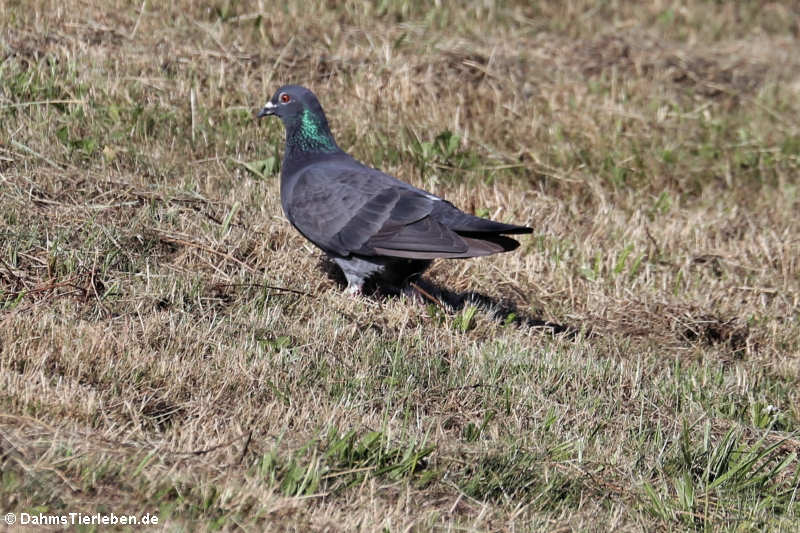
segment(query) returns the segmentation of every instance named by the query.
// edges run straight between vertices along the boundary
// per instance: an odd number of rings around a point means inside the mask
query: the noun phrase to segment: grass
[[[0,512],[157,514],[164,530],[393,531],[619,530],[794,531],[800,524],[799,422],[800,290],[800,116],[797,6],[790,2],[594,3],[461,2],[458,6],[401,0],[378,2],[117,2],[0,1]],[[340,144],[358,158],[483,216],[535,227],[516,252],[485,259],[436,262],[424,284],[454,305],[423,304],[400,297],[347,298],[317,252],[285,220],[278,201],[283,129],[277,120],[255,123],[252,115],[281,83],[304,83],[318,93]]]

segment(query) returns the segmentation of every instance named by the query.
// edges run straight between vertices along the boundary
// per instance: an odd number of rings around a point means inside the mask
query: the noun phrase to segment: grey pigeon
[[[426,269],[434,258],[464,258],[489,255],[516,249],[520,243],[504,235],[532,233],[530,227],[502,223],[464,213],[447,201],[361,163],[340,149],[333,138],[324,112],[316,96],[308,89],[292,84],[278,89],[257,116],[277,115],[286,128],[285,152],[282,165],[280,190],[282,207],[289,221],[301,234],[331,257],[343,272],[348,284],[347,293],[360,293],[366,280],[372,280],[397,288]]]

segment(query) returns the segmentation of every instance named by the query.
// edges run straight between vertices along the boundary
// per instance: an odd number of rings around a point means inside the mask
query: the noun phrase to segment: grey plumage
[[[464,258],[488,255],[515,249],[520,243],[505,235],[530,233],[532,228],[497,222],[464,213],[447,201],[361,163],[342,151],[335,143],[322,108],[314,94],[304,87],[287,85],[278,90],[257,116],[278,115],[286,129],[286,145],[281,174],[281,203],[287,218],[298,231],[332,258],[345,274],[349,292],[359,292],[367,279],[376,278],[381,283],[396,287],[423,271],[434,258]]]

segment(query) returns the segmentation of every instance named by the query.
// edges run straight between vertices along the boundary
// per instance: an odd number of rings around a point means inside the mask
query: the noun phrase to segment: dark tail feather
[[[449,229],[454,231],[463,236],[485,239],[491,238],[491,234],[528,234],[533,232],[532,228],[524,226],[501,223],[492,220],[469,216],[470,217],[458,221],[458,224],[448,225]]]
[[[436,202],[431,216],[436,219],[451,230],[456,232],[463,236],[470,237],[483,238],[487,234],[524,234],[532,232],[532,228],[524,226],[502,223],[490,219],[479,217],[460,211],[447,201]]]
[[[463,240],[468,244],[469,248],[465,257],[480,256],[510,251],[518,248],[519,242],[511,238],[500,235],[484,235],[468,236],[460,233]]]
[[[395,257],[419,259],[450,258],[466,258],[484,256],[510,251],[515,249],[519,246],[519,242],[511,238],[500,235],[482,235],[473,237],[460,234],[461,238],[468,246],[467,250],[462,252],[399,250],[376,247],[374,251],[381,255]]]

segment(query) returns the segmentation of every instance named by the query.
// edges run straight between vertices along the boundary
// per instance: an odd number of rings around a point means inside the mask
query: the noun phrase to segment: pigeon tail
[[[437,202],[431,215],[452,230],[460,234],[469,236],[474,235],[480,237],[484,234],[524,234],[532,232],[532,228],[524,226],[503,223],[475,216],[461,211],[449,202],[444,201]]]
[[[378,255],[401,258],[414,259],[454,259],[486,256],[513,250],[519,246],[519,242],[511,238],[499,235],[483,236],[478,238],[460,237],[466,246],[464,251],[439,251],[409,250],[375,247],[374,252]]]

